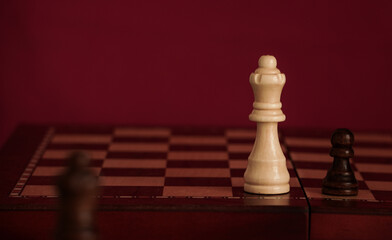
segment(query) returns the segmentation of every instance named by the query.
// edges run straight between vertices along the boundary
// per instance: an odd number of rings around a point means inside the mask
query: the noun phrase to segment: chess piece
[[[350,165],[349,158],[353,158],[354,154],[352,147],[354,141],[354,137],[350,130],[346,129],[337,129],[333,134],[331,139],[332,147],[330,151],[330,156],[334,157],[332,167],[328,171],[326,176],[323,180],[323,184],[322,191],[323,194],[345,196],[350,196],[358,194],[358,186],[357,181],[353,172]]]
[[[277,63],[275,57],[271,56],[262,56],[259,60],[259,68],[254,71],[250,76],[250,81],[254,94],[255,100],[253,104],[253,110],[249,117],[251,121],[257,122],[257,130],[255,142],[251,153],[248,159],[248,165],[244,175],[244,191],[256,194],[282,194],[290,191],[289,181],[290,177],[286,165],[286,160],[281,148],[278,135],[278,122],[285,121],[285,116],[281,110],[282,105],[280,101],[281,93],[286,80],[284,75],[276,67]]]
[[[97,191],[97,178],[93,172],[88,167],[89,159],[85,153],[81,152],[73,152],[68,159],[69,167],[59,179],[58,188],[60,199],[60,215],[57,236],[57,240],[96,240],[96,231],[94,221],[96,203],[95,199]]]

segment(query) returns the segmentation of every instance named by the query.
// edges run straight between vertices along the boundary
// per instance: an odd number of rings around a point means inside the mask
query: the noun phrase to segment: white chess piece
[[[259,60],[259,68],[254,71],[250,76],[250,81],[254,94],[255,100],[253,104],[253,110],[249,117],[251,121],[257,122],[257,130],[255,142],[251,153],[248,159],[248,165],[244,175],[244,191],[257,194],[281,194],[289,192],[290,188],[289,183],[290,178],[286,164],[286,160],[281,148],[278,135],[278,122],[285,121],[285,116],[281,110],[282,105],[280,101],[281,92],[285,83],[285,76],[275,67],[278,65],[274,56],[262,56]]]

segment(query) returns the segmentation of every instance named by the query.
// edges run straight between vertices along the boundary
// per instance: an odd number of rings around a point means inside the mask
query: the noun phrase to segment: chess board
[[[49,128],[42,141],[10,194],[10,197],[38,197],[47,198],[56,197],[56,179],[64,170],[67,164],[66,157],[72,151],[79,150],[87,152],[91,157],[91,167],[98,177],[101,187],[100,197],[105,198],[224,198],[228,199],[247,198],[259,198],[261,196],[243,193],[243,177],[247,164],[247,157],[252,149],[255,136],[255,129],[239,129],[231,128],[227,129],[145,128],[117,127],[106,131],[93,129],[82,133],[77,129]],[[278,199],[305,199],[297,177],[290,160],[287,164],[291,178],[291,193],[279,196]]]
[[[336,239],[335,232],[346,239],[377,239],[377,233],[381,236],[392,235],[389,227],[392,222],[392,133],[355,132],[354,158],[352,163],[359,185],[359,195],[354,197],[334,197],[321,194],[321,181],[333,161],[329,154],[331,131],[284,129],[280,132],[281,146],[286,156],[290,177],[290,193],[279,195],[258,195],[248,194],[243,191],[243,176],[255,137],[256,128],[137,127],[131,126],[22,126],[17,129],[3,149],[0,156],[1,181],[5,184],[0,186],[0,219],[7,219],[8,230],[15,225],[19,229],[24,228],[14,210],[25,216],[35,211],[53,220],[57,206],[56,178],[64,171],[67,156],[71,150],[86,150],[91,157],[90,165],[100,181],[99,207],[100,227],[105,238],[122,237],[121,230],[113,232],[114,227],[128,231],[130,227],[126,221],[136,222],[132,229],[136,236],[145,236],[143,229],[150,233],[149,239],[157,239],[163,236],[173,239],[184,237],[191,232],[194,240],[203,237],[206,232],[219,239],[223,237],[222,232],[227,232],[223,239],[236,239],[244,236],[255,237],[262,231],[264,235],[276,239],[291,237],[297,239]],[[145,228],[147,217],[149,226],[156,226],[157,235]],[[177,226],[175,236],[166,229]],[[365,231],[346,231],[360,226]],[[195,226],[203,226],[202,230],[195,231]],[[283,225],[287,231],[279,231]],[[209,230],[212,224],[216,231]]]

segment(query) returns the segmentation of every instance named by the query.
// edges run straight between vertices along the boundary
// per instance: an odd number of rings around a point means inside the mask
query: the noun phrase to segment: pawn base
[[[325,185],[322,189],[322,193],[326,195],[343,196],[354,196],[358,195],[358,188],[348,188],[344,189],[340,188],[335,188],[325,187]]]
[[[283,194],[288,193],[290,190],[290,186],[287,182],[287,184],[275,185],[254,185],[246,183],[244,185],[244,191],[248,193],[257,194],[264,194],[268,195]]]

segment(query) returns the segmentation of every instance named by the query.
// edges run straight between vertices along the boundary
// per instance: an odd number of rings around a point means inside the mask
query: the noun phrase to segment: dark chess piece
[[[96,240],[95,215],[97,188],[97,178],[90,168],[88,168],[89,162],[88,156],[82,152],[74,152],[69,157],[68,162],[68,168],[59,179],[58,184],[58,188],[60,200],[60,208],[58,228],[56,235],[56,240]]]
[[[350,130],[346,129],[336,129],[331,138],[332,147],[330,151],[330,156],[334,157],[333,164],[329,170],[326,176],[323,180],[322,189],[322,193],[328,195],[349,196],[358,195],[358,184],[350,165],[349,158],[352,158],[354,156],[354,152],[352,148],[354,141],[354,137]]]

